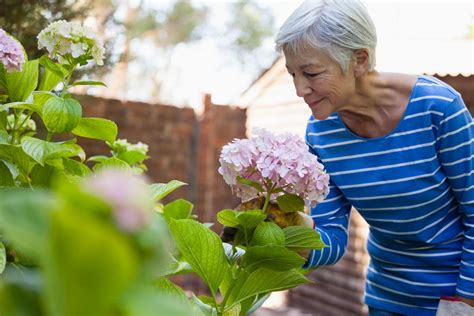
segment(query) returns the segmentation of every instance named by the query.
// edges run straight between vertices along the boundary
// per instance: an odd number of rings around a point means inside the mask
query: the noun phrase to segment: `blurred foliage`
[[[232,13],[233,18],[228,27],[229,34],[232,34],[233,45],[240,50],[250,52],[259,47],[263,40],[273,34],[274,24],[274,18],[270,11],[258,6],[256,2],[251,0],[242,0],[232,4]]]

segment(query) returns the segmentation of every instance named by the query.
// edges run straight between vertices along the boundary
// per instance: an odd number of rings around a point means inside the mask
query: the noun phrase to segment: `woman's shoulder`
[[[413,94],[413,98],[420,98],[424,97],[435,96],[440,97],[440,99],[446,98],[449,99],[453,99],[457,98],[460,94],[453,87],[439,79],[435,77],[426,75],[417,75],[417,80],[414,88],[416,89]]]

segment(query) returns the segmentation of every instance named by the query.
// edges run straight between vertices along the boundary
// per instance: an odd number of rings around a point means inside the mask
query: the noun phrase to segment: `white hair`
[[[275,41],[277,51],[287,54],[298,54],[309,48],[319,48],[324,50],[330,58],[339,64],[344,73],[347,73],[354,50],[366,48],[368,52],[369,71],[374,69],[375,63],[375,51],[377,40],[375,26],[365,6],[359,0],[307,0],[294,11],[281,27]]]

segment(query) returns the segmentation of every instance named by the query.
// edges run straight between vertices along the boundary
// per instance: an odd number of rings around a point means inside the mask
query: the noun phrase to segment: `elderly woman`
[[[307,265],[311,267],[334,264],[343,256],[348,240],[348,226],[351,207],[355,207],[370,225],[367,248],[371,258],[367,274],[365,299],[371,315],[435,315],[441,296],[455,296],[472,306],[474,295],[474,129],[471,117],[459,93],[445,83],[428,76],[377,72],[374,68],[377,37],[374,25],[366,9],[360,2],[350,1],[313,0],[304,3],[283,23],[276,40],[277,49],[284,53],[289,74],[293,77],[297,95],[303,98],[312,111],[307,127],[306,138],[311,151],[321,159],[331,177],[331,191],[327,199],[312,210],[312,216],[323,239],[329,247],[310,253]]]

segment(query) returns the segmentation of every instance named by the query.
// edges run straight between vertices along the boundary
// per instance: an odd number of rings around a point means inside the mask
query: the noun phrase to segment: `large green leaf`
[[[45,103],[42,110],[42,118],[48,131],[56,133],[63,133],[72,131],[80,122],[82,114],[82,108],[80,104],[77,100],[70,98],[50,97]]]
[[[178,248],[181,254],[194,270],[205,282],[209,287],[212,293],[215,294],[228,268],[228,265],[220,237],[202,224],[190,219],[172,221],[170,225],[170,229],[175,240]]]
[[[271,245],[249,247],[242,259],[242,264],[246,270],[250,272],[260,268],[265,268],[278,271],[284,271],[303,266],[306,260],[294,252],[283,247],[285,246],[269,244]]]
[[[4,76],[6,85],[6,89],[9,96],[11,102],[25,101],[35,89],[38,83],[38,60],[33,60],[25,63],[21,72],[13,72],[11,73],[5,72]]]
[[[19,247],[26,253],[38,258],[44,255],[44,250],[46,247],[46,236],[48,229],[48,215],[51,209],[55,206],[55,202],[49,194],[38,189],[34,191],[28,189],[12,188],[10,189],[4,189],[0,190],[0,228],[6,239],[10,240],[15,247]]]
[[[261,246],[269,244],[284,245],[285,243],[285,235],[280,227],[276,224],[272,222],[262,222],[256,227],[252,241],[252,245],[259,245]]]
[[[138,276],[140,266],[137,252],[124,234],[121,233],[98,217],[94,217],[88,213],[67,208],[52,214],[49,244],[50,253],[44,254],[45,263],[43,266],[45,274],[45,281],[48,304],[50,314],[54,316],[65,315],[106,315],[120,302],[120,298],[130,286]]]
[[[178,220],[181,219],[188,219],[191,215],[192,210],[193,208],[193,204],[183,199],[178,199],[165,205],[163,210],[164,216],[169,223],[172,219]]]
[[[150,185],[153,197],[155,201],[159,201],[172,192],[178,188],[182,186],[187,185],[188,184],[177,180],[171,180],[171,181],[165,184],[166,183],[157,183]]]
[[[295,251],[299,251],[306,248],[315,249],[319,250],[326,246],[321,239],[320,234],[313,229],[308,227],[298,226],[292,226],[282,229],[285,236],[285,244],[288,249]]]
[[[21,145],[25,153],[27,154],[37,162],[42,165],[43,165],[49,160],[66,157],[70,157],[77,156],[83,158],[85,154],[81,147],[79,145],[61,142],[62,143],[57,143],[45,141],[37,138],[27,136],[22,138]]]
[[[15,182],[14,181],[13,176],[9,168],[1,161],[0,162],[0,187],[3,186],[15,186]]]
[[[277,198],[277,203],[279,207],[283,212],[287,213],[299,211],[302,212],[304,211],[304,200],[300,197],[298,195],[287,193],[286,193],[278,197]]]
[[[294,270],[284,271],[280,272],[263,268],[260,268],[249,274],[244,271],[240,274],[235,286],[233,289],[228,301],[228,310],[238,303],[250,297],[258,295],[258,294],[284,290],[298,286],[310,282],[310,281],[301,274]]]
[[[114,142],[117,136],[118,130],[116,123],[112,121],[106,119],[98,118],[81,118],[78,125],[72,130],[72,133],[79,136],[89,138],[103,140],[112,143]]]

